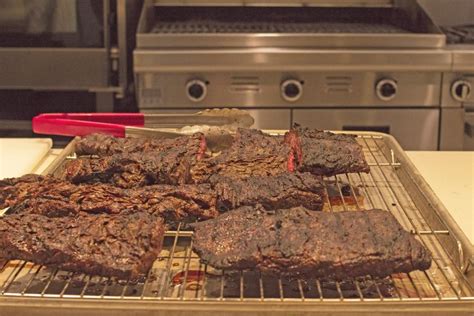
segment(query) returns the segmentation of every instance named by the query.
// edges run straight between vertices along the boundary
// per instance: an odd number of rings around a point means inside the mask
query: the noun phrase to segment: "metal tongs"
[[[33,118],[32,123],[33,132],[40,134],[44,134],[70,136],[82,136],[94,133],[102,133],[112,135],[116,137],[146,137],[171,138],[191,133],[209,130],[218,127],[224,129],[232,130],[238,127],[243,127],[248,128],[253,125],[254,119],[246,111],[235,109],[212,109],[190,114],[155,114],[133,113],[51,113],[41,114]]]

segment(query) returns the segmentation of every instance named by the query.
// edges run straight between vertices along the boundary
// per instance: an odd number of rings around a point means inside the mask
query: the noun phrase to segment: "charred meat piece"
[[[204,183],[209,181],[209,177],[214,174],[220,174],[236,178],[244,178],[250,176],[264,176],[275,175],[289,171],[294,171],[294,166],[288,167],[289,161],[293,161],[291,148],[283,143],[283,136],[270,136],[258,130],[244,129],[239,129],[230,148],[224,151],[216,157],[204,157],[201,145],[198,151],[196,144],[202,142],[202,135],[196,140],[185,143],[186,136],[177,138],[174,146],[167,147],[161,146],[159,151],[154,152],[147,149],[153,147],[148,144],[142,153],[135,152],[145,141],[138,139],[117,139],[109,136],[97,135],[86,137],[79,142],[78,154],[115,152],[119,154],[90,161],[82,159],[69,162],[62,178],[76,183],[83,182],[109,182],[121,187],[130,187],[147,185],[159,183],[178,184],[187,183]],[[119,150],[120,145],[129,145],[127,150]],[[169,140],[165,140],[167,145],[173,143]],[[105,145],[95,143],[102,140]],[[194,149],[188,153],[189,148]]]
[[[160,215],[171,221],[179,221],[192,222],[216,217],[219,214],[216,207],[216,196],[209,184],[173,186],[169,185],[157,185],[131,189],[124,189],[106,184],[87,184],[75,185],[66,181],[59,181],[51,177],[41,177],[37,182],[27,183],[19,182],[14,186],[8,187],[8,192],[19,192],[15,198],[14,193],[9,195],[9,213],[34,213],[52,217],[75,215],[81,213],[99,213],[118,214],[126,212],[146,212]]]
[[[245,179],[236,179],[227,177],[220,175],[215,175],[210,178],[210,182],[215,191],[218,198],[218,208],[222,211],[227,211],[243,205],[253,205],[260,204],[268,209],[290,208],[297,206],[302,206],[308,209],[318,211],[322,210],[324,193],[324,188],[320,180],[316,177],[310,174],[290,173],[289,172],[274,176],[251,176]]]
[[[174,185],[187,183],[191,183],[190,174],[190,167],[197,160],[197,156],[189,153],[185,147],[176,147],[166,151],[156,152],[149,152],[126,154],[122,154],[94,159],[82,158],[72,160],[66,164],[64,171],[60,174],[60,178],[75,183],[92,183],[97,182],[110,183],[123,188],[130,188],[156,184],[170,184]]]
[[[369,172],[369,167],[365,159],[361,145],[357,143],[355,135],[339,134],[310,129],[306,129],[296,126],[282,137],[266,134],[258,130],[246,129],[238,129],[234,142],[230,148],[222,152],[219,156],[201,160],[191,168],[192,179],[196,182],[207,182],[210,174],[219,174],[235,178],[243,178],[252,176],[273,176],[287,172],[307,172],[320,176],[331,176],[342,173],[361,172]]]
[[[256,269],[264,273],[296,277],[301,276],[341,280],[360,276],[371,275],[375,277],[384,277],[393,273],[408,272],[415,270],[427,270],[431,264],[431,254],[408,232],[403,229],[392,214],[386,211],[376,210],[353,212],[312,212],[300,207],[286,210],[267,211],[263,208],[243,207],[224,214],[215,219],[194,224],[193,248],[203,262],[215,268],[228,270],[239,269]]]
[[[239,129],[231,146],[216,157],[204,157],[201,146],[203,135],[193,135],[191,145],[178,144],[169,148],[155,151],[146,150],[142,152],[126,152],[97,159],[79,159],[69,162],[62,174],[62,178],[75,183],[89,182],[106,182],[125,188],[156,184],[207,183],[212,175],[216,174],[238,179],[242,179],[252,176],[275,176],[283,173],[299,171],[320,175],[330,176],[342,173],[359,172],[368,172],[369,168],[365,160],[361,147],[353,136],[306,129],[297,127],[288,132],[285,137],[268,135],[258,130],[246,129]],[[180,137],[179,141],[185,143],[186,137]],[[126,142],[133,143],[135,139],[130,139]]]
[[[154,152],[166,151],[176,147],[180,147],[187,148],[190,155],[194,154],[199,158],[203,158],[206,150],[206,142],[203,134],[198,133],[191,136],[184,136],[176,138],[168,139],[140,138],[117,138],[109,135],[101,134],[93,134],[82,137],[77,143],[75,150],[77,155],[87,155],[108,156],[117,154],[141,152],[153,151]]]
[[[321,210],[323,205],[323,187],[319,179],[309,174],[288,173],[273,177],[250,177],[246,179],[234,179],[216,175],[211,178],[211,184],[183,185],[178,186],[166,185],[154,185],[129,189],[119,188],[109,184],[96,183],[75,185],[66,181],[61,181],[51,177],[36,177],[37,182],[24,182],[10,178],[9,182],[14,185],[0,188],[0,197],[8,192],[8,204],[3,206],[10,206],[9,213],[34,213],[49,216],[68,216],[80,213],[99,213],[118,214],[125,211],[157,213],[166,218],[168,223],[182,221],[186,223],[217,217],[219,213],[239,206],[261,204],[270,209],[299,206],[304,206],[312,210]]]
[[[73,160],[68,163],[60,176],[61,178],[75,183],[88,182],[108,182],[124,188],[155,184],[177,184],[190,183],[189,172],[191,166],[204,157],[206,146],[204,135],[199,133],[190,136],[185,136],[172,139],[140,139],[128,138],[122,139],[99,135],[94,135],[82,139],[79,143],[79,153],[94,153],[106,156],[98,159],[88,159],[84,158]],[[105,145],[95,144],[96,141],[103,141]],[[122,150],[119,146],[125,146]]]
[[[290,147],[283,143],[283,137],[279,136],[272,136],[255,129],[245,129],[239,128],[235,136],[231,147],[221,152],[218,156],[200,160],[198,163],[191,168],[191,178],[196,183],[208,182],[211,175],[218,174],[234,178],[245,178],[251,176],[273,176],[295,170],[288,164],[292,160],[292,151]]]
[[[361,145],[357,143],[356,136],[345,134],[336,134],[328,132],[296,126],[285,134],[285,141],[293,150],[297,165],[296,170],[303,172],[309,172],[316,175],[330,176],[343,173],[358,172],[369,172],[370,170],[363,153]]]
[[[9,215],[0,219],[0,257],[8,260],[17,259],[30,261],[39,264],[68,271],[125,279],[136,279],[146,274],[161,251],[164,232],[163,220],[158,216],[143,212],[141,213],[123,214],[116,216],[106,214],[94,215],[81,215],[73,217],[57,217],[53,218],[31,213]]]
[[[16,178],[8,178],[0,180],[0,209],[6,208],[29,198],[41,195],[43,191],[48,191],[51,185],[61,184],[62,185],[68,185],[68,183],[64,183],[59,179],[48,176],[46,177],[33,174],[29,174]],[[37,184],[41,183],[41,185]]]

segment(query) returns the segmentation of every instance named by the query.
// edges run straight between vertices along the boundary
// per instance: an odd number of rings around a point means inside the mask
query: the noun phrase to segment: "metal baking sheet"
[[[392,275],[384,279],[375,279],[370,276],[337,282],[315,279],[287,279],[262,276],[258,271],[223,271],[201,264],[199,258],[192,250],[192,232],[183,230],[179,225],[175,231],[167,231],[163,249],[146,278],[137,282],[67,272],[17,260],[4,262],[0,274],[0,305],[2,309],[14,311],[35,311],[37,315],[57,309],[66,308],[71,311],[93,314],[126,314],[132,310],[150,314],[189,314],[198,315],[212,313],[221,315],[227,313],[234,315],[239,313],[274,314],[290,311],[310,312],[315,310],[336,314],[349,314],[356,312],[371,314],[378,312],[391,313],[442,315],[459,313],[470,314],[474,301],[474,295],[472,275],[472,246],[450,217],[403,152],[392,136],[376,133],[358,133],[358,140],[362,146],[371,169],[370,174],[354,173],[325,178],[326,187],[338,190],[340,199],[328,198],[324,212],[336,212],[346,210],[357,211],[366,208],[380,208],[392,212],[405,229],[410,231],[433,253],[433,264],[429,270]],[[67,160],[74,158],[74,140],[66,148],[60,157],[47,169],[46,173],[58,172]],[[269,131],[276,134],[282,131]]]

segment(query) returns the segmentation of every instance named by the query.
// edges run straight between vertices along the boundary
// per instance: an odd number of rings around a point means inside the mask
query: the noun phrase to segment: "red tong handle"
[[[69,136],[82,136],[94,133],[103,133],[119,137],[125,137],[126,126],[144,126],[144,113],[50,113],[46,114],[41,114],[33,118],[32,123],[33,132],[40,134],[47,134]]]

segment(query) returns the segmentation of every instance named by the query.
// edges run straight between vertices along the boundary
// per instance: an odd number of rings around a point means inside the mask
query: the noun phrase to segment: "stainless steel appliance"
[[[288,2],[280,1],[212,1],[148,0],[143,7],[137,33],[137,47],[134,52],[134,70],[140,111],[148,112],[187,111],[210,107],[239,107],[250,109],[256,116],[256,128],[288,128],[294,121],[310,126],[332,129],[350,129],[383,131],[393,134],[406,149],[460,149],[459,141],[451,139],[449,135],[462,133],[463,125],[452,125],[455,120],[451,116],[459,115],[462,106],[443,103],[442,92],[443,75],[452,71],[453,53],[445,48],[445,36],[416,2],[411,0],[349,0],[341,1],[317,0]]]
[[[134,35],[140,9],[140,1],[122,0],[76,1],[65,1],[51,0],[29,1],[2,0],[0,6],[0,90],[71,91],[86,91],[96,94],[97,111],[113,111],[114,98],[121,98],[126,95],[132,82],[131,60],[127,59],[131,54]]]
[[[452,121],[457,121],[456,125],[463,125],[465,130],[456,132],[456,134],[449,133],[450,129],[449,126],[442,126],[446,131],[444,135],[447,143],[453,144],[450,139],[457,139],[456,149],[463,145],[464,150],[474,150],[474,25],[471,21],[458,21],[456,26],[452,20],[449,26],[442,27],[447,36],[447,49],[451,51],[453,56],[452,71],[443,75],[442,98],[442,103],[448,106],[444,109],[450,112]],[[471,9],[474,9],[474,3],[471,3]],[[471,10],[471,14],[474,15],[474,11]],[[464,132],[464,137],[461,136]],[[442,143],[445,140],[441,139]]]
[[[457,150],[461,149],[468,150],[474,150],[474,45],[449,45],[448,49],[451,49],[453,56],[453,65],[452,72],[443,74],[442,97],[442,102],[445,106],[440,114],[446,118],[441,125],[440,141],[443,148]],[[461,130],[457,129],[452,129],[452,125],[464,127]]]
[[[220,271],[200,262],[198,255],[192,251],[191,231],[187,231],[180,225],[176,231],[167,231],[163,249],[146,278],[137,282],[118,281],[113,278],[104,278],[52,269],[29,262],[14,260],[2,263],[0,271],[0,309],[7,314],[23,314],[46,315],[65,313],[76,315],[128,315],[132,313],[143,315],[285,315],[289,313],[307,315],[317,313],[323,315],[438,315],[471,315],[474,302],[474,284],[473,247],[427,184],[421,177],[394,138],[385,134],[360,132],[357,139],[362,146],[371,170],[370,174],[346,174],[324,180],[336,186],[334,198],[327,201],[328,211],[336,212],[348,209],[381,208],[391,211],[405,229],[412,232],[434,254],[431,268],[425,272],[415,271],[405,274],[397,274],[385,279],[374,279],[369,276],[340,282],[328,282],[321,279],[288,279],[261,275],[253,271]],[[74,159],[75,140],[61,154],[45,173],[53,173],[60,170],[67,159]],[[348,190],[343,190],[339,187],[343,183]]]

